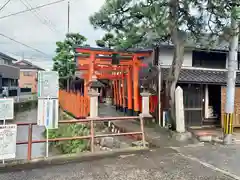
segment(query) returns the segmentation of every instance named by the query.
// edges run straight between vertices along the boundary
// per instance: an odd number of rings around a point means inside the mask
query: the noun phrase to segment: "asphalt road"
[[[3,180],[69,180],[137,180],[209,180],[230,180],[234,179],[217,170],[205,166],[197,161],[193,160],[174,150],[170,149],[164,149],[162,148],[143,153],[144,154],[136,154],[121,156],[114,158],[107,158],[95,161],[87,161],[79,163],[67,164],[59,166],[54,166],[41,169],[35,169],[31,170],[0,174],[0,179]]]
[[[240,146],[239,144],[226,146],[218,144],[216,145],[205,144],[204,146],[200,146],[192,148],[193,147],[185,147],[177,148],[177,150],[183,157],[191,159],[207,166],[218,171],[220,171],[233,177],[240,180],[240,169],[239,171],[240,163]]]

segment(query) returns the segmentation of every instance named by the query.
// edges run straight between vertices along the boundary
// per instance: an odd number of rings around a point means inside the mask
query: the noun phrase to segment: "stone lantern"
[[[90,118],[94,118],[98,117],[98,98],[99,94],[98,92],[98,88],[101,88],[105,86],[100,82],[96,79],[94,78],[88,83],[89,89],[88,94],[90,98]]]

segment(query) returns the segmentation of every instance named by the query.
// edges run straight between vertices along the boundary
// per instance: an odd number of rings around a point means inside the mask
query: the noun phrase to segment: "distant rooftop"
[[[38,70],[43,70],[45,69],[41,68],[40,67],[35,65],[28,61],[24,60],[21,60],[19,61],[14,64],[15,66],[20,68],[21,69],[26,69],[35,70],[33,69]]]
[[[5,60],[12,61],[16,61],[18,60],[5,54],[0,52],[0,58]]]

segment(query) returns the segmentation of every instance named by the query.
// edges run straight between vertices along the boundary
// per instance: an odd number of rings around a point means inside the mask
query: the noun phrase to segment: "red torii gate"
[[[142,63],[141,58],[150,56],[152,51],[146,50],[147,51],[125,52],[117,52],[110,49],[95,48],[89,47],[75,47],[77,69],[83,72],[82,77],[84,80],[84,96],[88,96],[88,84],[92,79],[93,76],[95,76],[99,79],[105,79],[112,80],[112,84],[114,103],[117,108],[123,109],[127,108],[129,116],[134,113],[138,114],[140,110],[139,103],[139,88],[139,70],[141,66],[146,66],[146,64]],[[113,56],[117,54],[120,55],[118,64],[112,64]],[[125,97],[125,89],[127,89],[127,104]],[[126,85],[124,84],[126,80]]]

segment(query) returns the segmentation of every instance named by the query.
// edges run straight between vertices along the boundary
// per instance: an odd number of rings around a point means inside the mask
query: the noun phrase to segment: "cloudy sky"
[[[1,18],[7,15],[27,9],[27,8],[23,3],[29,6],[29,4],[34,7],[58,1],[59,0],[10,0],[10,2],[0,11],[0,52],[5,53],[19,59],[23,57],[29,60],[33,63],[40,66],[40,67],[49,69],[52,65],[52,60],[50,59],[54,56],[55,46],[55,42],[63,39],[65,34],[67,31],[67,0],[59,3],[42,8],[38,10],[4,18]],[[100,30],[94,30],[89,21],[89,16],[98,10],[104,2],[104,0],[70,0],[70,32],[78,32],[88,38],[88,44],[95,47],[95,40],[100,38],[103,36],[104,32]],[[39,50],[45,54],[42,54],[29,48],[25,47],[2,36],[1,35],[2,34]],[[0,0],[0,9],[5,3],[9,0]]]

